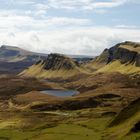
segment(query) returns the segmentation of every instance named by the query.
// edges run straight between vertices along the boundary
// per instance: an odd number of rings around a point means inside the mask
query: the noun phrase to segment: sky
[[[24,49],[37,52],[46,53],[60,53],[76,55],[87,55],[94,56],[99,54],[106,48],[111,47],[117,43],[125,41],[133,41],[140,42],[140,0],[0,0],[0,45],[4,44],[7,45],[18,46]]]

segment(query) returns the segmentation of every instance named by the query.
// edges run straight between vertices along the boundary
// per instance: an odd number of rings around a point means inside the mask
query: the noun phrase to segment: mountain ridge
[[[75,75],[86,72],[84,70],[76,60],[64,55],[55,53],[51,53],[53,54],[49,54],[47,58],[39,61],[35,64],[30,67],[19,74],[19,75],[27,77],[29,76],[30,77],[47,78],[58,77],[70,77],[74,75]]]
[[[135,74],[140,73],[140,65],[139,52],[140,44],[138,43],[130,42],[126,41],[118,44],[108,49],[105,49],[100,55],[90,62],[88,62],[85,64],[81,64],[79,63],[75,60],[64,55],[58,54],[56,53],[48,55],[48,57],[44,60],[31,67],[30,67],[21,73],[20,75],[30,77],[30,76],[42,78],[55,77],[65,77],[66,74],[68,77],[76,75],[78,73],[91,74],[103,72],[119,72],[125,74]],[[72,71],[71,72],[71,73],[68,72]]]

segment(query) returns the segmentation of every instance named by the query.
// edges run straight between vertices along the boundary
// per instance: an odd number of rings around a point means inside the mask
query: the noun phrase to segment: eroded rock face
[[[139,68],[140,64],[140,55],[139,48],[140,50],[140,45],[139,43],[129,42],[127,41],[116,45],[108,50],[109,53],[108,62],[109,63],[114,60],[121,60],[119,61],[123,64],[126,63],[130,63],[134,64],[135,62],[136,66],[138,66]]]
[[[52,54],[48,55],[48,56],[46,60],[45,59],[43,63],[44,65],[44,69],[49,70],[55,70],[64,69],[68,70],[73,69],[77,66],[78,66],[78,63],[72,59],[63,55],[57,54]]]

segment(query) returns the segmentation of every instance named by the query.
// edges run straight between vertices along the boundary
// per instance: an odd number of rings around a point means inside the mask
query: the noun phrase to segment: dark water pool
[[[62,97],[68,97],[78,94],[79,92],[75,90],[43,90],[45,91],[41,91],[41,93],[55,96]]]

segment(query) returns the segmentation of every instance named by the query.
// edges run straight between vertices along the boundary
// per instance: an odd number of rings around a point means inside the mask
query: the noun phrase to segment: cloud
[[[31,5],[37,3],[35,1],[31,0],[7,0],[6,4],[7,3],[12,3],[20,5]]]
[[[99,23],[105,24],[104,20],[106,17],[101,20],[99,20],[96,14],[101,14],[106,12],[109,8],[118,7],[127,3],[128,2],[139,3],[135,0],[88,0],[27,0],[6,0],[1,0],[0,11],[0,44],[6,44],[19,46],[23,48],[28,50],[46,53],[55,52],[69,54],[82,54],[95,56],[102,52],[103,48],[110,47],[119,42],[127,40],[136,41],[140,41],[140,29],[134,25],[130,26],[130,22],[128,20],[128,25],[125,25],[122,21],[117,21],[118,26],[113,25],[109,27],[107,25],[102,27],[100,26],[95,26],[96,22]],[[95,16],[90,16],[94,11]],[[109,19],[115,18],[112,15]],[[85,11],[89,11],[86,14]],[[88,13],[90,15],[85,15]],[[126,16],[125,18],[129,20]],[[75,10],[77,13],[76,15]],[[107,24],[110,25],[111,23]]]
[[[70,10],[74,9],[79,10],[92,10],[104,8],[110,8],[119,6],[124,4],[129,1],[127,0],[118,0],[104,1],[100,1],[100,2],[93,0],[60,0],[62,1],[58,0],[48,0],[48,7],[58,9],[62,9],[60,8]]]
[[[140,29],[124,29],[105,27],[95,27],[93,28],[74,28],[70,30],[71,29],[64,29],[52,31],[48,31],[48,32],[44,31],[36,32],[32,31],[28,32],[19,32],[15,34],[11,33],[0,33],[1,43],[2,44],[7,44],[19,46],[22,48],[33,51],[48,53],[54,52],[68,54],[81,54],[94,56],[99,54],[104,50],[102,49],[108,48],[116,44],[117,43],[128,40],[133,41],[140,41]]]
[[[11,12],[0,12],[0,31],[6,32],[11,31],[17,32],[18,31],[26,31],[31,30],[29,31],[36,30],[47,30],[57,28],[62,28],[66,26],[70,26],[68,27],[75,26],[82,26],[87,25],[92,23],[93,22],[88,19],[73,18],[63,17],[48,17],[42,18],[40,19],[36,18],[26,15],[17,15]]]

